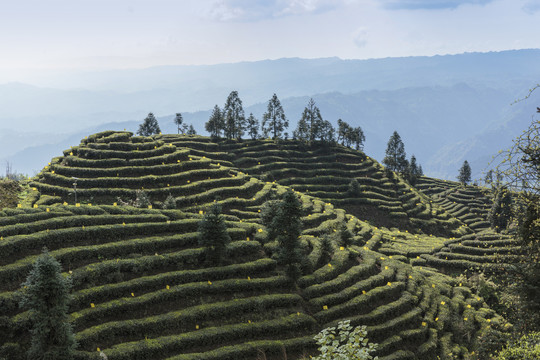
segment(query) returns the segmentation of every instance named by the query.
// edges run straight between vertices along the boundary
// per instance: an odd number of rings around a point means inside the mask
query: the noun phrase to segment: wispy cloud
[[[394,10],[407,9],[407,10],[430,9],[436,10],[437,9],[454,9],[462,5],[468,4],[479,5],[484,5],[495,0],[380,0],[385,8]]]
[[[248,22],[294,15],[299,15],[315,13],[323,13],[337,8],[343,4],[344,0],[218,0],[213,3],[208,14],[213,19],[226,22],[229,21]]]

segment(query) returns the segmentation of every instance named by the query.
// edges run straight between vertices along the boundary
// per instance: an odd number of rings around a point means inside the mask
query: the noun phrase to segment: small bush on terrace
[[[318,350],[321,354],[313,358],[313,360],[344,360],[357,359],[361,360],[378,359],[378,357],[373,357],[370,353],[376,350],[377,344],[372,343],[368,343],[366,326],[358,326],[354,328],[350,325],[350,320],[338,322],[336,333],[336,327],[332,327],[324,329],[318,334],[314,338],[319,346]]]

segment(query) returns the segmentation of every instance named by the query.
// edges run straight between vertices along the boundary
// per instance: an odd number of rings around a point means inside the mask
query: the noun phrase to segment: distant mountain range
[[[493,154],[510,144],[512,139],[526,127],[540,102],[539,90],[528,99],[511,105],[516,100],[526,96],[530,88],[540,81],[540,50],[517,50],[511,51],[424,57],[393,58],[365,60],[317,59],[284,59],[205,66],[167,66],[136,70],[121,70],[42,77],[34,84],[0,84],[0,157],[12,163],[15,170],[31,175],[45,165],[49,159],[90,133],[105,129],[135,129],[150,110],[156,114],[164,132],[177,132],[172,120],[174,112],[182,112],[186,121],[193,124],[199,133],[204,133],[204,125],[214,104],[222,106],[230,90],[238,90],[247,114],[251,112],[260,119],[272,94],[277,92],[293,129],[309,97],[314,98],[324,118],[334,123],[340,118],[355,126],[361,126],[366,134],[365,152],[379,160],[383,158],[388,138],[395,129],[402,135],[408,155],[415,154],[427,175],[453,179],[464,158],[469,161],[478,177]]]

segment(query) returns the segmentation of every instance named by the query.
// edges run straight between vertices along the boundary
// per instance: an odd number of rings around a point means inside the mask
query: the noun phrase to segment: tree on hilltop
[[[263,115],[262,128],[263,135],[265,138],[268,137],[269,133],[273,133],[272,134],[273,139],[277,139],[281,137],[282,133],[289,125],[288,120],[287,120],[282,106],[275,92],[272,97],[268,102],[267,108],[267,112]]]
[[[296,130],[293,131],[293,139],[296,139],[302,142],[308,142],[309,138],[309,126],[307,122],[304,118],[301,118],[298,123],[297,126]]]
[[[223,114],[221,110],[218,105],[215,105],[213,109],[212,113],[209,119],[205,124],[205,128],[210,134],[211,138],[219,138],[224,127],[224,123]]]
[[[187,135],[192,136],[197,134],[197,133],[192,124],[190,124],[188,129],[186,133]]]
[[[183,122],[183,118],[181,114],[182,113],[176,113],[176,115],[174,119],[174,122],[177,126],[178,134],[180,134],[181,126]]]
[[[361,127],[352,128],[349,124],[339,118],[337,122],[338,123],[337,140],[342,146],[350,147],[354,145],[356,150],[360,150],[363,149],[363,144],[365,140],[365,136],[363,131]]]
[[[419,177],[423,176],[423,171],[420,165],[417,164],[416,158],[413,154],[409,163],[407,171],[406,170],[407,175],[407,179],[411,185],[415,185]]]
[[[251,112],[247,120],[247,131],[249,136],[254,140],[258,138],[258,134],[259,122],[254,116]]]
[[[26,280],[22,285],[22,296],[19,306],[29,310],[29,318],[32,325],[31,333],[31,345],[28,351],[28,358],[38,360],[68,360],[73,359],[74,351],[77,345],[69,319],[68,313],[72,283],[69,277],[63,276],[61,266],[55,258],[45,249],[36,260]]]
[[[465,160],[462,166],[459,171],[459,174],[457,178],[463,185],[467,185],[471,180],[471,168],[467,160]]]
[[[309,143],[313,143],[316,139],[320,137],[320,132],[323,125],[323,120],[319,108],[315,104],[315,102],[311,97],[308,103],[303,112],[301,119],[299,123],[299,129],[300,127],[300,122],[307,124],[308,136]]]
[[[139,125],[139,130],[138,128],[137,134],[141,136],[150,136],[152,135],[161,133],[158,122],[153,113],[151,111],[145,119],[144,119],[143,123]]]
[[[405,172],[408,166],[408,162],[406,159],[406,154],[403,143],[399,134],[395,130],[388,142],[386,151],[386,155],[382,162],[383,162],[388,170],[401,173],[402,174]]]
[[[233,139],[235,138],[240,139],[244,133],[246,120],[245,117],[241,99],[239,97],[237,91],[232,91],[229,95],[223,108],[224,128],[225,137],[228,139]]]

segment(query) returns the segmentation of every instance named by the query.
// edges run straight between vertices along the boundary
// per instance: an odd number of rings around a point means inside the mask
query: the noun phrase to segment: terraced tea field
[[[380,359],[434,359],[467,358],[475,348],[478,337],[489,328],[503,330],[505,322],[477,294],[440,270],[458,271],[479,266],[496,268],[510,262],[519,251],[510,238],[489,231],[477,218],[486,220],[479,204],[474,219],[464,216],[448,203],[451,193],[428,191],[430,179],[423,179],[419,188],[413,188],[397,176],[387,177],[381,165],[362,153],[342,147],[308,147],[290,140],[278,143],[268,140],[215,142],[208,138],[170,135],[134,138],[130,132],[108,132],[92,135],[51,161],[32,182],[33,191],[19,207],[0,212],[0,304],[1,358],[22,359],[29,340],[29,316],[17,306],[20,285],[44,245],[61,264],[66,276],[72,277],[74,289],[69,315],[79,343],[76,359],[102,359],[100,351],[110,359],[254,359],[264,353],[267,359],[299,358],[315,352],[314,334],[342,320],[350,319],[353,325],[367,325],[369,340],[379,343],[377,353]],[[278,197],[292,187],[302,201],[303,211],[302,251],[309,269],[294,285],[274,259],[277,243],[266,241],[266,229],[259,218],[264,202]],[[197,224],[214,202],[221,204],[232,241],[228,246],[224,266],[212,266],[204,261],[204,249],[198,245]],[[343,223],[354,235],[353,246],[343,248],[334,236]],[[121,205],[136,198],[138,189],[148,193],[151,204],[144,209]],[[329,262],[322,258],[321,238],[329,234],[334,245]],[[162,209],[168,195],[175,197],[176,209]],[[353,178],[360,184],[357,192],[348,191]],[[466,196],[452,195],[472,207]],[[452,191],[469,195],[455,186]],[[76,180],[77,204],[73,184]]]

